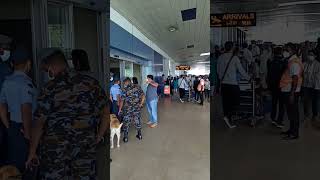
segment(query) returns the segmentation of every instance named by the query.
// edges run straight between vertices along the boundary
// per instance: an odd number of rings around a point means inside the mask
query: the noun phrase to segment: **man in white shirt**
[[[185,98],[185,92],[188,87],[188,83],[187,82],[186,77],[187,76],[183,75],[179,78],[178,82],[179,84],[178,83],[179,88],[180,100],[183,104],[184,103],[183,99]]]
[[[242,77],[248,80],[250,79],[249,75],[244,70],[238,57],[234,55],[233,50],[233,43],[230,41],[225,44],[226,53],[221,55],[218,60],[217,68],[218,72],[218,76],[220,80],[221,84],[221,90],[223,106],[224,116],[224,120],[229,127],[229,128],[233,128],[237,126],[232,125],[230,121],[231,119],[232,114],[237,106],[239,105],[240,97],[240,91],[239,84],[237,78],[237,73],[239,72]]]
[[[260,77],[259,75],[261,82],[260,80],[260,85],[261,85],[263,89],[265,89],[267,88],[267,84],[266,80],[268,68],[267,67],[268,60],[269,62],[271,59],[271,53],[270,55],[271,51],[270,49],[266,44],[263,48],[262,54],[260,55],[259,59],[260,65],[259,69]]]
[[[242,52],[243,50],[243,55],[244,59],[247,63],[249,65],[253,62],[254,62],[253,56],[252,53],[248,48],[248,44],[246,43],[243,44],[243,48]]]
[[[290,121],[290,127],[288,131],[282,133],[283,135],[287,135],[283,138],[286,140],[293,140],[299,138],[299,121],[300,123],[299,116],[299,99],[302,83],[303,70],[303,66],[301,60],[297,55],[297,48],[293,43],[288,43],[286,46],[287,52],[290,54],[288,62],[288,66],[283,74],[280,82],[280,86],[286,109],[289,121]]]
[[[252,55],[254,59],[254,60],[258,58],[260,55],[260,48],[256,45],[256,41],[253,40],[251,43],[252,43]]]

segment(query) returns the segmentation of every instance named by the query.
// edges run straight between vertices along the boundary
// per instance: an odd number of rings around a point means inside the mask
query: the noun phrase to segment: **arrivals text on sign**
[[[178,66],[176,66],[176,70],[189,70],[192,68],[190,66],[182,65]]]
[[[256,13],[250,12],[252,13],[233,13],[215,14],[211,14],[210,19],[210,26],[213,27],[241,27],[252,26],[256,26]]]

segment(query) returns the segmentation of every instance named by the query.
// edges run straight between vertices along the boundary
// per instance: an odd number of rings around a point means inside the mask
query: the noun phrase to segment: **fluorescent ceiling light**
[[[312,1],[298,1],[294,2],[282,3],[278,4],[278,7],[283,7],[297,5],[301,5],[316,4],[320,4],[320,1],[318,0],[314,0]]]
[[[201,53],[200,56],[206,56],[210,55],[210,52],[206,53]]]
[[[199,64],[209,64],[210,62],[211,61],[208,61],[204,62],[196,62]]]
[[[173,26],[171,26],[171,28],[170,26],[168,30],[171,32],[173,32],[177,31],[177,28]]]

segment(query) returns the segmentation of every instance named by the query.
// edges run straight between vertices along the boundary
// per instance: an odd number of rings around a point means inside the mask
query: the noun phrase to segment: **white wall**
[[[258,26],[250,29],[250,33],[251,35],[249,40],[253,39],[258,40],[269,41],[273,42],[277,44],[281,44],[289,42],[297,43],[305,41],[306,37],[305,36],[305,25],[302,23],[289,22],[287,23],[283,22],[278,22],[261,24]]]
[[[208,75],[210,72],[210,67],[209,65],[211,64],[194,64],[192,65],[191,66],[191,70],[187,72],[189,73],[187,74],[200,75]]]

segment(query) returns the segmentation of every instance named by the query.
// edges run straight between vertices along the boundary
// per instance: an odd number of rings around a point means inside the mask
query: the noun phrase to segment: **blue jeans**
[[[151,121],[153,124],[157,124],[158,123],[157,110],[158,103],[158,99],[153,99],[155,100],[147,101],[146,105],[147,103],[147,107],[149,114],[150,123]]]

